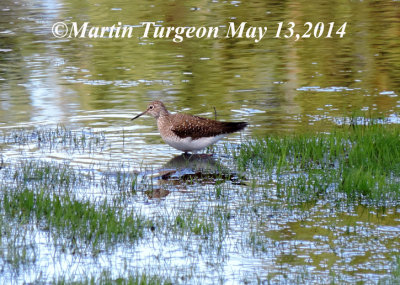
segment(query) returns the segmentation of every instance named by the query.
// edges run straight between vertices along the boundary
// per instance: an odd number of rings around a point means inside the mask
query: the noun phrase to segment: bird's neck
[[[169,115],[169,113],[166,109],[162,109],[159,114],[159,117],[165,117]]]

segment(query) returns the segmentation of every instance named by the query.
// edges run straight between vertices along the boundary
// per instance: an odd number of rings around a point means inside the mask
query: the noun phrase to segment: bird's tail
[[[248,124],[247,122],[225,122],[224,125],[226,133],[231,133],[239,131],[244,129]]]

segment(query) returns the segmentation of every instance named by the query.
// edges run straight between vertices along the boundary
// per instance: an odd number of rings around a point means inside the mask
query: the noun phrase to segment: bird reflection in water
[[[185,185],[197,183],[204,184],[214,184],[218,181],[225,181],[229,180],[236,184],[243,178],[234,173],[215,159],[214,155],[206,154],[187,154],[185,153],[174,157],[164,165],[162,169],[153,174],[153,178],[157,178],[161,187],[144,192],[150,198],[163,198],[170,194],[169,190],[163,188],[173,186],[181,192],[187,192]]]

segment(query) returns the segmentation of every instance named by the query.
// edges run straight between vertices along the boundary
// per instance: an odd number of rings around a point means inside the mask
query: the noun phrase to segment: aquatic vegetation
[[[329,133],[270,136],[264,139],[251,139],[240,145],[221,145],[221,149],[213,148],[215,156],[176,156],[159,169],[130,161],[99,161],[82,165],[74,161],[75,144],[66,144],[58,148],[59,153],[74,154],[65,159],[55,159],[50,156],[27,158],[23,155],[7,158],[0,172],[0,267],[5,272],[0,281],[22,280],[34,283],[81,284],[107,283],[130,284],[159,284],[228,282],[267,283],[307,283],[311,280],[321,283],[341,283],[358,280],[356,275],[347,274],[348,266],[355,272],[366,265],[374,281],[391,282],[398,279],[398,270],[396,266],[386,272],[381,271],[382,267],[388,268],[396,254],[393,249],[398,247],[398,230],[392,226],[398,224],[399,214],[398,210],[399,152],[397,148],[399,131],[393,126],[341,126]],[[61,268],[51,275],[31,275],[46,267],[45,259]],[[68,268],[76,264],[83,266],[89,273],[63,274],[62,268]],[[20,144],[25,151],[32,142]],[[318,274],[309,274],[309,268],[317,269]],[[15,148],[12,141],[1,146]],[[44,147],[33,151],[46,151],[50,148]],[[95,155],[102,148],[93,148]],[[20,137],[30,137],[21,131]],[[268,271],[262,266],[268,261]],[[54,133],[50,128],[43,133]],[[370,256],[381,256],[371,261]]]
[[[64,126],[60,125],[55,128],[16,129],[11,130],[10,132],[4,132],[0,137],[0,145],[12,145],[21,148],[40,150],[50,152],[61,149],[69,153],[79,152],[80,153],[92,153],[95,151],[102,151],[107,145],[105,138],[105,134],[102,132],[95,132],[91,129],[75,131],[67,128]]]
[[[371,201],[375,203],[395,202],[400,196],[400,129],[396,126],[372,123],[365,125],[341,126],[328,133],[279,136],[270,136],[266,138],[250,140],[242,144],[238,151],[231,149],[239,168],[243,170],[249,168],[254,175],[261,175],[267,179],[273,180],[278,190],[285,193],[286,198],[293,202],[309,201],[327,195],[341,199],[339,193],[345,193],[348,199],[352,200]]]
[[[79,249],[84,248],[95,254],[101,249],[106,250],[111,246],[121,242],[126,242],[133,243],[143,236],[143,229],[148,226],[148,221],[133,209],[127,210],[109,204],[107,200],[97,205],[88,201],[79,200],[72,195],[67,193],[62,195],[54,193],[50,193],[44,189],[36,191],[25,189],[9,188],[11,189],[2,189],[3,195],[1,200],[2,208],[2,214],[9,218],[16,219],[19,223],[24,224],[32,223],[40,225],[40,229],[51,230],[53,237],[61,237],[55,239],[56,243],[62,241],[66,247]]]
[[[162,276],[152,275],[145,272],[141,273],[137,272],[129,272],[126,277],[124,276],[113,277],[112,272],[105,270],[100,272],[98,276],[85,276],[76,281],[65,278],[61,278],[53,281],[52,283],[59,285],[68,284],[82,285],[91,284],[118,284],[141,285],[170,285],[174,284],[170,279]]]

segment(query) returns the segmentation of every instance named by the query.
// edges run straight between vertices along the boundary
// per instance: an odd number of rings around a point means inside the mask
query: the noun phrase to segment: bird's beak
[[[132,121],[147,113],[147,110],[145,111],[131,119],[131,121]]]

